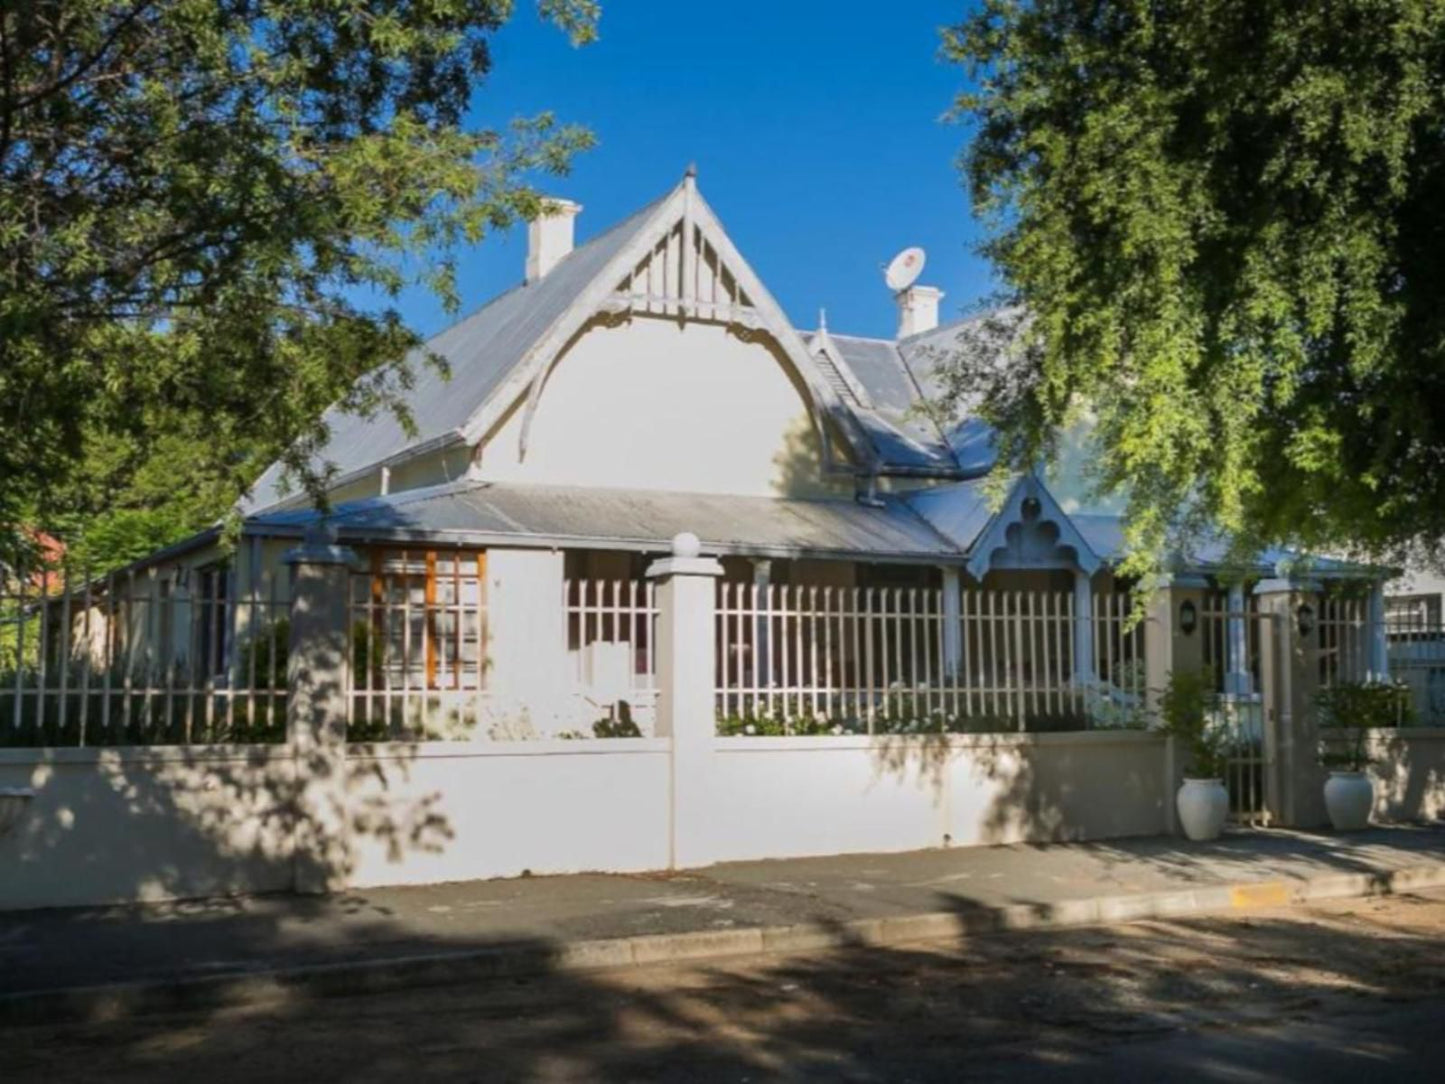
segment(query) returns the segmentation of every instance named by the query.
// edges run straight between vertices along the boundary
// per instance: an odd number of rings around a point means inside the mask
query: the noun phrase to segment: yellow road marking
[[[1267,882],[1258,884],[1238,886],[1231,888],[1230,895],[1231,908],[1241,908],[1279,906],[1290,904],[1290,892],[1288,886],[1281,882]]]

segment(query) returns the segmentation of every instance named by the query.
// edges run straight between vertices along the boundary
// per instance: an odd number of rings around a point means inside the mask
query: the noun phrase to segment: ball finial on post
[[[698,536],[691,532],[681,532],[674,536],[672,543],[672,553],[674,557],[683,558],[695,558],[700,555],[701,545]]]

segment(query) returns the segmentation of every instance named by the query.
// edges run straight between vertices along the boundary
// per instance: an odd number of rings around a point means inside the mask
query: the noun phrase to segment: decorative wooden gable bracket
[[[739,274],[720,256],[718,249],[698,220],[696,194],[685,187],[682,218],[671,228],[666,230],[640,261],[619,281],[606,306],[609,311],[681,317],[735,324],[753,330],[765,329],[766,320],[739,283]]]
[[[550,368],[567,347],[593,320],[643,314],[716,321],[749,336],[766,335],[774,339],[806,384],[813,405],[812,422],[826,455],[832,445],[823,418],[831,419],[842,432],[865,470],[875,467],[877,456],[861,427],[819,370],[817,363],[769,293],[739,253],[696,188],[693,171],[657,206],[629,243],[622,247],[577,299],[532,346],[512,372],[463,425],[460,432],[467,444],[476,445],[506,417],[525,394],[519,452],[524,457],[529,433]]]
[[[1014,484],[1005,502],[972,545],[966,569],[978,581],[991,569],[1077,569],[1091,576],[1104,564],[1041,480],[1034,473],[1027,473]]]

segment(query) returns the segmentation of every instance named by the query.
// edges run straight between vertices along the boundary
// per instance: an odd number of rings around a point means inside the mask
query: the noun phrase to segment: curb
[[[883,947],[997,932],[1096,925],[1303,904],[1322,900],[1387,895],[1445,886],[1445,862],[1390,870],[1329,875],[1303,880],[1255,881],[1123,896],[1073,900],[1052,904],[1017,904],[965,913],[941,912],[853,920],[829,926],[808,924],[575,941],[558,945],[537,940],[455,952],[368,959],[268,970],[0,994],[0,1025],[69,1022],[106,1022],[154,1012],[220,1008],[303,996],[336,996],[469,980],[615,968],[733,956],[792,953],[854,947]]]

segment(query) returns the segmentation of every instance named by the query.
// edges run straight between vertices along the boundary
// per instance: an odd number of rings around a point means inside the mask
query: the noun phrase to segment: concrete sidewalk
[[[233,998],[259,981],[346,989],[467,974],[624,964],[752,951],[783,951],[855,941],[900,942],[989,929],[1108,921],[1445,885],[1445,827],[1399,827],[1342,835],[1274,831],[1239,833],[1208,845],[1161,837],[1088,844],[1025,845],[729,864],[698,871],[650,875],[580,875],[367,890],[324,898],[258,897],[114,908],[0,914],[0,1017],[46,1003],[60,1005],[67,990],[79,1001],[166,993],[172,1001],[198,989]]]

